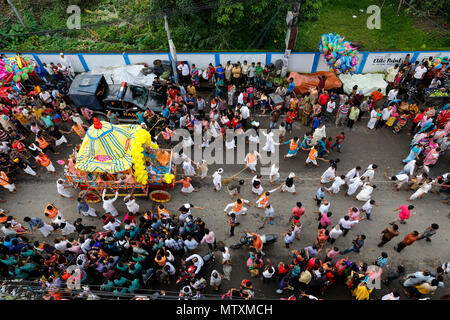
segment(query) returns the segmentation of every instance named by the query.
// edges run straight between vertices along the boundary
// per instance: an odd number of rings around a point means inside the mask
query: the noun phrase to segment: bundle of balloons
[[[12,87],[22,81],[26,81],[30,75],[35,75],[35,69],[34,65],[29,57],[23,57],[17,54],[17,56],[5,59],[5,60],[0,59],[0,81],[4,82],[4,84],[10,83]]]
[[[349,73],[353,74],[356,70],[356,65],[359,59],[358,55],[359,53],[357,49],[351,46],[349,41],[344,41],[344,37],[338,34],[334,33],[330,33],[321,35],[321,40],[319,43],[319,51],[323,53],[331,71],[337,74],[345,73]]]
[[[154,149],[158,149],[159,147],[158,145],[152,142],[150,133],[143,129],[139,129],[134,136],[134,140],[130,143],[130,154],[132,158],[134,173],[135,178],[138,183],[147,184],[148,177],[148,173],[145,167],[144,157],[143,150],[144,152],[143,144],[148,145]]]
[[[433,66],[435,70],[440,69],[443,65],[443,63],[448,63],[448,61],[449,61],[447,56],[443,57],[437,57],[433,62]]]

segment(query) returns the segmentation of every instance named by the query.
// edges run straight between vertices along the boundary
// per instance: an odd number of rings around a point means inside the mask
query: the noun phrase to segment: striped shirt
[[[339,108],[339,113],[343,115],[349,114],[348,113],[350,109],[350,106],[348,105],[341,105]]]

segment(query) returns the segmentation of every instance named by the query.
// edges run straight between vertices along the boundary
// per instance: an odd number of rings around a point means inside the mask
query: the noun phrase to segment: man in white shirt
[[[429,88],[437,88],[441,86],[441,81],[436,77],[431,81],[431,85],[430,83]]]
[[[388,104],[391,101],[396,99],[398,94],[398,88],[394,88],[390,90],[388,94]]]
[[[253,61],[251,65],[248,69],[248,78],[250,86],[255,84],[255,77],[256,71],[255,64]]]
[[[64,56],[64,53],[60,53],[60,56],[59,60],[60,64],[68,69],[71,77],[72,77],[72,81],[75,75],[73,68],[71,64],[71,63],[68,58]]]
[[[336,240],[338,238],[343,234],[343,231],[341,229],[339,224],[338,224],[330,231],[329,235],[330,243],[333,244]]]
[[[176,274],[176,270],[174,266],[168,261],[166,261],[166,263],[164,267],[164,268],[170,275],[174,275]]]
[[[55,239],[55,243],[54,245],[55,249],[61,252],[65,252],[67,248],[67,243],[69,243],[68,240],[63,240]]]
[[[411,87],[413,86],[417,87],[420,83],[427,71],[427,69],[424,62],[423,64],[422,62],[421,66],[416,68],[413,74],[413,76],[411,82]]]
[[[117,210],[114,206],[113,203],[117,200],[118,196],[118,191],[116,191],[114,198],[106,197],[106,187],[103,191],[102,195],[103,205],[103,209],[104,209],[106,213],[110,213],[113,216],[118,216],[118,214],[119,214]]]
[[[326,213],[324,214],[328,213],[329,209],[331,205],[327,200],[323,200],[321,205],[320,206],[318,211],[313,211],[313,213],[317,213],[318,215],[318,219],[316,220],[320,220],[322,215],[322,214]]]
[[[401,173],[403,174],[398,174],[394,176],[390,177],[388,177],[388,179],[396,182],[395,185],[395,190],[398,191],[401,187],[401,186],[409,181],[409,176],[406,174],[405,174]]]
[[[178,65],[177,69],[181,72],[182,80],[182,84],[186,84],[190,83],[189,79],[190,71],[189,67],[183,60],[180,65]]]
[[[403,167],[402,171],[398,173],[398,175],[403,174],[407,174],[411,177],[412,177],[416,166],[416,160],[414,159],[409,162]]]
[[[50,93],[47,91],[43,90],[39,95],[39,96],[43,103],[47,105],[51,104],[52,100]]]
[[[326,110],[325,115],[325,122],[329,122],[329,120],[333,115],[333,113],[336,107],[336,103],[334,99],[329,101],[328,101]]]
[[[392,106],[389,106],[385,108],[382,111],[382,121],[385,122],[387,121],[392,114]]]
[[[188,235],[186,240],[184,240],[184,243],[187,249],[191,251],[196,249],[198,245],[198,242],[189,235]]]
[[[350,170],[349,170],[345,176],[345,180],[347,184],[349,180],[355,177],[359,177],[360,175],[361,168],[362,167],[358,166],[354,168]]]
[[[346,235],[352,227],[355,224],[359,222],[359,220],[350,220],[350,218],[347,214],[345,217],[340,219],[338,223],[339,223],[340,227],[343,231],[343,236],[345,237]]]
[[[245,86],[247,82],[248,71],[250,66],[245,59],[243,62],[243,64],[241,64],[242,76],[242,82],[244,85]]]
[[[202,257],[201,256],[197,254],[194,254],[190,256],[185,260],[182,260],[182,264],[183,263],[187,262],[191,260],[193,261],[193,264],[196,268],[195,274],[198,274],[203,266],[204,265],[204,261]]]
[[[239,111],[242,117],[241,119],[241,123],[243,127],[244,131],[247,127],[247,119],[248,119],[250,115],[250,111],[247,105],[243,104],[239,109]]]

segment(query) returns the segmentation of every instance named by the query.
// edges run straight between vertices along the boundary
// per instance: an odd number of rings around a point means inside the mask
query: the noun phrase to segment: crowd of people
[[[431,191],[448,196],[450,180],[447,173],[431,178],[430,169],[449,148],[450,114],[448,106],[419,108],[411,103],[402,103],[399,93],[401,83],[420,90],[431,85],[444,85],[448,76],[448,63],[436,71],[429,60],[412,69],[408,56],[397,69],[388,71],[391,88],[385,98],[379,89],[366,98],[356,85],[350,95],[325,89],[326,78],[321,78],[318,85],[305,95],[296,95],[294,80],[289,78],[287,87],[272,88],[269,67],[258,63],[236,62],[214,67],[211,63],[203,75],[214,90],[214,97],[208,102],[199,94],[200,70],[183,62],[178,67],[181,84],[165,83],[157,78],[150,89],[162,94],[166,102],[160,114],[149,112],[137,112],[135,120],[145,128],[151,128],[152,136],[170,149],[173,130],[180,128],[188,129],[192,134],[203,134],[203,149],[220,136],[225,138],[225,148],[235,148],[235,140],[226,140],[226,129],[233,129],[236,136],[261,127],[256,118],[261,114],[269,114],[270,122],[262,151],[273,152],[276,144],[288,144],[289,150],[283,159],[295,158],[300,150],[305,151],[305,166],[312,164],[319,167],[318,159],[329,166],[320,178],[321,186],[313,196],[317,204],[317,234],[308,247],[290,250],[290,260],[274,263],[263,250],[263,241],[260,234],[246,230],[252,241],[247,262],[231,260],[231,250],[215,234],[197,214],[206,208],[189,203],[183,204],[175,214],[160,204],[154,211],[143,207],[131,194],[124,199],[128,212],[119,212],[113,204],[119,197],[102,196],[104,212],[98,213],[86,202],[86,191],[76,195],[79,218],[69,222],[53,203],[45,208],[44,216],[29,216],[19,219],[5,210],[1,212],[0,275],[5,278],[23,279],[24,283],[31,283],[44,299],[105,298],[149,299],[171,294],[158,290],[176,282],[180,290],[175,295],[180,299],[255,299],[254,282],[278,282],[276,293],[291,299],[321,299],[329,287],[339,282],[345,283],[357,300],[368,300],[373,289],[400,279],[406,294],[415,298],[425,298],[444,285],[444,275],[450,271],[450,262],[428,270],[413,272],[401,264],[392,272],[383,272],[389,260],[388,254],[382,250],[372,260],[363,262],[349,256],[349,252],[360,252],[366,239],[364,234],[354,235],[351,248],[337,248],[334,243],[340,237],[344,237],[362,220],[371,220],[372,211],[379,204],[371,197],[376,188],[373,182],[378,166],[372,163],[364,171],[359,165],[342,175],[337,174],[338,159],[328,159],[332,149],[341,152],[347,134],[343,131],[335,137],[327,137],[326,127],[330,122],[349,129],[369,115],[367,130],[391,128],[395,134],[411,123],[411,151],[404,161],[404,170],[392,176],[385,170],[386,181],[392,180],[396,191],[403,187],[415,191],[408,200],[413,201]],[[0,184],[10,192],[17,192],[15,181],[22,171],[39,179],[38,168],[51,174],[57,172],[47,152],[59,154],[61,146],[71,146],[65,135],[76,134],[82,139],[93,120],[93,113],[89,108],[73,109],[66,94],[72,80],[71,67],[62,54],[59,67],[48,69],[48,75],[43,72],[40,92],[27,93],[10,90],[8,98],[0,101],[1,116]],[[251,149],[245,158],[246,166],[255,175],[251,182],[251,192],[259,197],[254,202],[241,198],[244,180],[234,179],[225,187],[232,201],[224,210],[231,237],[239,223],[237,218],[247,212],[246,204],[265,212],[260,229],[267,223],[273,224],[276,204],[270,202],[270,195],[278,191],[296,194],[295,181],[300,180],[293,171],[276,187],[264,192],[260,173],[256,173],[259,153]],[[205,190],[194,188],[191,183],[193,178],[205,179],[208,172],[207,162],[195,163],[181,152],[183,175],[177,182],[182,185],[181,192],[185,194]],[[345,196],[354,196],[365,204],[352,208],[335,224],[331,223],[330,201],[345,187]],[[282,236],[286,248],[290,248],[306,226],[301,222],[306,210],[298,201],[292,211],[288,229]],[[400,234],[399,225],[414,216],[412,204],[398,207],[399,219],[391,222],[380,234],[380,248]],[[420,239],[430,240],[440,227],[433,223],[423,231],[410,230],[394,249],[400,252]],[[246,264],[248,275],[233,275],[243,278],[238,287],[227,290],[220,289],[224,280],[231,280],[232,266],[239,263]],[[222,192],[222,170],[218,169],[211,177],[215,192]],[[57,179],[57,193],[63,197],[73,198],[63,179]],[[292,136],[294,121],[308,129],[303,137]],[[270,169],[270,181],[273,186],[280,179],[279,168],[274,164]],[[62,164],[66,170],[74,170],[78,143],[70,159]],[[99,217],[102,227],[86,225],[83,216]],[[216,263],[211,255],[202,256],[197,253],[202,245],[220,257]],[[37,231],[46,238],[51,234],[58,234],[53,242],[33,240]],[[399,300],[401,292],[394,288],[382,300]],[[275,105],[269,96],[272,91],[284,98],[283,105]],[[193,138],[187,137],[182,141],[185,148],[193,147]],[[74,283],[81,283],[83,290],[64,290]],[[118,123],[117,115],[108,112],[108,121]],[[204,294],[209,288],[215,291],[215,295]],[[260,143],[257,133],[250,141]]]

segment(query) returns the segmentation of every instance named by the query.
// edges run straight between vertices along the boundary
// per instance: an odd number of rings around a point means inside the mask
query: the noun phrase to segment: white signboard
[[[387,68],[401,63],[402,59],[404,59],[408,53],[410,54],[411,59],[414,53],[415,52],[386,53],[381,52],[379,53],[369,53],[362,73],[380,72],[384,72]]]

